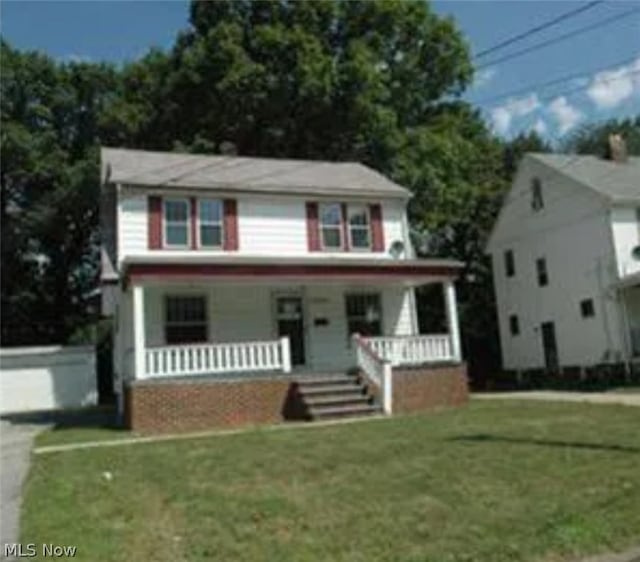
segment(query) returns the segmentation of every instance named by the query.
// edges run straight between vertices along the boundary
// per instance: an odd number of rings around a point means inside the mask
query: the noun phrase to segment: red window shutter
[[[343,247],[344,251],[349,251],[350,249],[349,231],[348,216],[347,204],[343,203],[341,206],[342,212],[342,227]]]
[[[149,249],[162,249],[162,198],[158,196],[148,196],[148,245]]]
[[[311,252],[321,251],[318,217],[318,204],[314,202],[306,202],[306,209],[307,234],[308,246],[308,250]]]
[[[190,226],[191,248],[195,251],[198,247],[197,230],[198,226],[197,221],[197,199],[193,197],[190,200]]]
[[[237,201],[234,199],[227,199],[223,201],[224,219],[224,238],[223,249],[226,251],[237,251],[239,248],[237,211]]]
[[[371,231],[372,245],[372,250],[375,252],[385,252],[385,247],[382,214],[382,209],[380,204],[372,204],[370,207]]]

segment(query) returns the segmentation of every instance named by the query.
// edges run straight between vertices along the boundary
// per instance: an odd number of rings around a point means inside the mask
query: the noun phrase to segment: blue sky
[[[477,61],[483,63],[571,31],[638,8],[638,11],[606,26],[500,64],[478,70],[474,85],[465,93],[465,98],[481,107],[487,120],[497,133],[507,137],[534,128],[552,140],[570,132],[583,123],[609,118],[640,114],[640,2],[610,0],[558,25]],[[157,2],[93,1],[78,2],[6,0],[1,3],[0,23],[2,35],[18,48],[41,50],[60,60],[82,60],[119,62],[136,59],[153,46],[170,48],[178,31],[187,25],[189,3],[181,0]],[[514,35],[578,7],[585,3],[554,1],[517,1],[505,2],[440,0],[433,3],[436,13],[453,16],[475,53]],[[580,74],[574,79],[546,89],[528,88],[569,74]],[[492,98],[516,90],[525,90],[519,94],[496,100]]]

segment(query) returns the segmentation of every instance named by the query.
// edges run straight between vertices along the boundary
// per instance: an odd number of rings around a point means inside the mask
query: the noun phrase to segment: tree
[[[520,161],[526,152],[538,152],[545,153],[552,152],[552,146],[546,141],[535,131],[532,130],[527,133],[523,132],[519,133],[516,137],[506,143],[504,149],[504,172],[506,180],[511,181],[515,175]]]
[[[65,342],[77,328],[87,322],[87,309],[97,272],[97,207],[99,183],[96,144],[99,114],[116,79],[113,69],[104,65],[82,64],[58,65],[46,56],[35,53],[19,53],[4,42],[1,46],[3,65],[1,86],[2,158],[1,185],[2,255],[2,344]]]
[[[610,134],[620,134],[626,142],[627,150],[630,155],[640,155],[640,115],[633,118],[619,120],[613,119],[605,122],[585,125],[580,128],[566,140],[562,147],[564,152],[583,154],[591,154],[603,157],[608,157],[609,144],[608,139]]]

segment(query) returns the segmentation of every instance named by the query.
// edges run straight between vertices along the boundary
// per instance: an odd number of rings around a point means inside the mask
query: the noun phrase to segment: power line
[[[568,11],[553,19],[507,39],[476,54],[474,58],[477,59],[485,56],[537,33],[541,31],[595,7],[596,6],[603,3],[603,0],[595,0],[581,7]]]
[[[634,8],[624,12],[565,34],[550,39],[520,50],[476,67],[477,70],[496,65],[552,45],[593,30],[603,27],[634,14],[640,12],[640,8]]]
[[[528,93],[535,90],[545,89],[550,86],[559,84],[581,78],[588,74],[596,73],[609,70],[613,70],[618,67],[628,64],[634,61],[640,55],[638,55],[604,66],[567,75],[562,76],[545,82],[531,84],[513,91],[504,92],[488,98],[482,99],[474,103],[480,105],[494,102],[511,97]]]

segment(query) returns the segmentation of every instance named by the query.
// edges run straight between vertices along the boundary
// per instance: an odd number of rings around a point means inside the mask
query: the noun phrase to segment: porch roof
[[[188,260],[181,256],[144,255],[127,257],[123,262],[123,271],[126,282],[140,283],[152,280],[207,279],[216,278],[225,279],[304,280],[387,281],[403,281],[409,283],[424,283],[456,278],[465,264],[459,261],[448,259],[422,259],[396,260],[365,257],[360,258],[328,257],[281,257],[245,256],[190,256]]]

